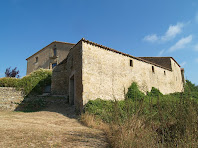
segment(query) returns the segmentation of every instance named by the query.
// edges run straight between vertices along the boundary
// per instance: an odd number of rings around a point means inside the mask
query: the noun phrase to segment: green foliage
[[[144,92],[143,94],[138,88],[137,82],[136,84],[134,81],[128,89],[128,93],[127,91],[126,97],[129,99],[136,100],[136,99],[140,99],[144,98],[145,94],[144,96]]]
[[[31,73],[31,74],[24,77],[23,77],[19,83],[18,87],[21,88],[23,88],[24,92],[27,95],[31,93],[29,92],[34,93],[41,94],[43,90],[44,86],[50,85],[51,83],[51,77],[52,73],[51,70],[48,70],[40,69],[36,71]]]
[[[157,88],[153,87],[152,86],[151,92],[147,92],[147,96],[154,97],[156,97],[163,96],[163,95]]]
[[[188,89],[192,92],[198,91],[198,86],[197,86],[190,81],[188,80],[186,80],[186,82],[185,87],[186,85],[185,89]]]
[[[107,115],[107,113],[111,113],[113,110],[113,101],[107,101],[99,99],[95,99],[97,100],[91,100],[87,103],[85,107],[85,111],[95,115],[95,116],[100,118],[107,122],[111,122],[109,121],[111,120],[109,115]]]
[[[120,139],[119,138],[119,135],[126,136],[122,133],[118,133],[119,131],[115,131],[114,126],[118,127],[118,129],[126,129],[127,133],[132,133],[135,131],[130,131],[132,127],[131,126],[131,122],[134,117],[138,120],[142,120],[145,129],[153,129],[151,136],[152,135],[156,135],[155,139],[156,141],[157,147],[196,147],[198,144],[197,140],[198,138],[198,119],[197,121],[198,113],[197,86],[188,81],[187,81],[184,92],[180,93],[175,93],[167,95],[163,95],[158,89],[154,88],[149,92],[145,95],[138,90],[137,84],[133,83],[130,87],[127,94],[127,98],[123,101],[105,101],[100,99],[94,100],[88,102],[85,108],[85,112],[96,116],[102,120],[110,125],[112,130],[112,135],[116,137],[117,134],[118,136],[116,139]],[[118,145],[118,147],[132,147],[135,145],[130,145]],[[128,138],[125,136],[119,144],[123,144],[128,141],[123,140]],[[113,142],[116,145],[117,140]]]
[[[51,84],[51,77],[52,73],[51,70],[40,69],[38,70],[31,73],[31,74],[24,77],[20,79],[12,78],[1,78],[0,81],[0,87],[16,87],[18,89],[23,89],[25,95],[34,94],[34,93],[39,94],[41,94],[43,91],[44,87]]]
[[[17,87],[20,80],[21,79],[7,77],[3,77],[5,78],[0,78],[0,87]]]
[[[198,86],[197,86],[190,81],[188,80],[186,80],[186,83],[184,89],[184,95],[189,96],[193,98],[194,98],[198,99]]]

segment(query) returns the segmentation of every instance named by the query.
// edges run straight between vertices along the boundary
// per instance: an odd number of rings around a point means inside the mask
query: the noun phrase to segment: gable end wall
[[[67,56],[69,52],[69,49],[74,45],[70,44],[67,44],[55,42],[53,43],[42,50],[36,54],[31,57],[27,59],[27,73],[25,74],[29,74],[34,71],[40,68],[46,69],[50,69],[52,67],[50,67],[52,63],[57,63],[57,64],[63,61]],[[53,49],[56,48],[57,50],[57,58],[51,58],[49,57],[53,57]],[[36,62],[36,57],[38,57],[38,62]],[[54,46],[55,45],[57,46]]]

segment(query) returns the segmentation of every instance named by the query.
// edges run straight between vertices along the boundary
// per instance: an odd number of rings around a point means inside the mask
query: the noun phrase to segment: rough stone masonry
[[[7,110],[14,111],[18,105],[19,105],[22,100],[23,102],[24,97],[22,91],[19,91],[14,88],[8,87],[0,87],[0,110]]]
[[[84,105],[90,100],[93,100],[99,98],[109,100],[121,100],[125,99],[125,94],[132,82],[136,82],[141,90],[144,92],[150,91],[153,86],[158,89],[164,94],[178,92],[182,92],[183,88],[184,80],[183,69],[181,69],[179,64],[171,57],[161,58],[156,59],[153,57],[147,58],[135,57],[110,48],[92,42],[84,39],[81,39],[78,43],[71,48],[67,58],[58,65],[53,69],[52,80],[52,94],[68,96],[70,104],[74,104],[77,110],[82,110]]]

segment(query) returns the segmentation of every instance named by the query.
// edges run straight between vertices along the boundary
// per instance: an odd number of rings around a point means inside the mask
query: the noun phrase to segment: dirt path
[[[0,148],[15,147],[63,147],[70,148],[70,147],[74,148],[85,147],[85,148],[92,147],[100,148],[108,147],[105,136],[103,132],[98,130],[89,128],[79,123],[72,107],[66,106],[62,106],[60,103],[59,107],[52,106],[44,111],[30,113],[16,112],[0,112]]]

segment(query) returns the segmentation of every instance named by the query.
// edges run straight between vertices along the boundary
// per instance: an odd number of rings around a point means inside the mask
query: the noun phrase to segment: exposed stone
[[[70,43],[55,41],[51,43],[28,58],[26,59],[27,61],[27,74],[29,74],[34,71],[40,68],[47,69],[52,69],[52,64],[58,64],[64,60],[67,56],[71,47],[75,45],[71,43]],[[56,51],[56,53],[54,53],[54,48]]]
[[[13,110],[11,111],[15,110],[16,107],[23,101],[24,97],[22,91],[19,91],[14,88],[8,87],[0,87],[0,110]]]
[[[93,100],[99,98],[109,100],[115,100],[113,99],[121,100],[125,99],[125,94],[132,82],[136,82],[141,90],[145,93],[151,90],[152,86],[158,89],[164,94],[179,92],[183,92],[183,83],[181,70],[179,64],[171,57],[161,60],[148,61],[142,58],[135,57],[115,50],[92,42],[82,39],[72,48],[71,47],[70,52],[65,60],[55,67],[52,74],[52,94],[69,96],[69,102],[75,105],[77,109],[82,111],[83,107],[89,100]],[[168,61],[168,63],[162,63]]]

